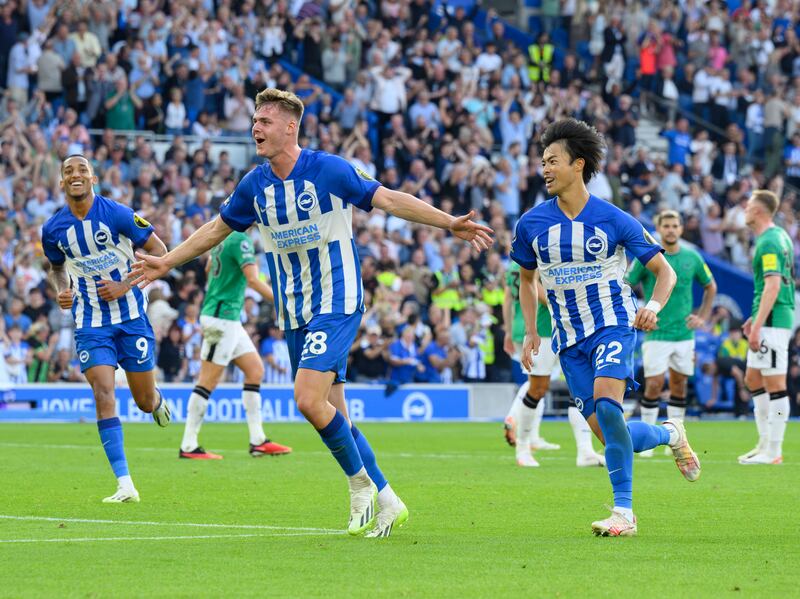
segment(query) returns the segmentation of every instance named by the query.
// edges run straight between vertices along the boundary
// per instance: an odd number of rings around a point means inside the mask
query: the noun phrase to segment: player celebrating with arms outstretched
[[[680,215],[674,211],[668,210],[660,213],[656,219],[657,230],[660,236],[666,259],[677,275],[677,283],[668,301],[659,313],[658,328],[647,333],[642,348],[644,366],[645,386],[644,395],[641,401],[641,419],[650,424],[655,424],[659,414],[659,400],[664,383],[665,375],[669,369],[670,397],[667,410],[668,419],[684,419],[687,403],[688,378],[695,373],[695,349],[694,330],[704,325],[708,321],[716,291],[716,284],[707,265],[700,254],[692,248],[681,246],[680,241],[683,229]],[[642,283],[646,302],[652,298],[656,280],[655,275],[635,258],[625,280],[631,285]],[[696,280],[704,289],[702,301],[697,313],[693,313],[693,284]],[[652,457],[652,450],[640,452],[641,457]]]
[[[779,207],[779,198],[768,190],[755,190],[748,200],[745,212],[746,223],[756,236],[753,266],[755,289],[751,317],[744,323],[743,332],[748,338],[749,347],[745,383],[753,396],[755,417],[759,438],[757,447],[738,458],[741,464],[782,464],[782,445],[790,408],[787,390],[788,346],[794,325],[795,295],[793,242],[787,232],[774,224],[773,219]]]
[[[662,427],[639,422],[624,423],[622,404],[625,391],[637,388],[633,376],[633,356],[636,340],[634,327],[647,331],[657,327],[657,313],[667,301],[677,278],[661,253],[662,249],[634,218],[609,203],[589,194],[585,185],[599,169],[604,145],[596,129],[570,118],[552,124],[541,136],[543,175],[549,196],[556,196],[523,214],[517,226],[510,257],[521,266],[520,300],[527,330],[521,360],[528,369],[541,341],[536,326],[538,297],[533,272],[538,269],[556,326],[552,336],[571,395],[596,435],[605,445],[605,456],[614,494],[614,507],[610,518],[592,523],[593,533],[606,536],[627,536],[636,534],[636,522],[632,509],[633,452],[668,444],[673,449],[679,469],[690,482],[699,478],[700,464],[688,444],[682,423],[667,421]],[[638,310],[631,290],[622,280],[627,266],[625,251],[629,251],[657,276],[653,296],[647,306]]]
[[[118,482],[118,492],[102,500],[107,503],[139,502],[139,495],[130,476],[124,449],[122,426],[117,415],[114,389],[115,371],[118,363],[125,372],[133,398],[140,410],[152,414],[156,423],[163,427],[169,423],[170,411],[155,383],[154,334],[146,315],[146,296],[125,277],[134,259],[133,247],[140,247],[153,255],[165,255],[166,247],[153,231],[153,227],[127,207],[92,192],[97,179],[88,160],[82,155],[71,155],[62,162],[60,187],[65,191],[66,203],[42,227],[42,246],[50,265],[49,280],[57,293],[57,301],[62,309],[71,309],[75,322],[76,349],[81,368],[92,388],[96,404],[97,424],[103,447]]]
[[[143,285],[217,245],[234,230],[243,231],[258,223],[265,249],[281,328],[285,331],[295,377],[295,399],[302,414],[314,426],[348,478],[350,489],[350,517],[348,531],[355,536],[369,530],[368,536],[384,537],[408,518],[408,510],[388,484],[364,435],[348,421],[343,391],[348,354],[358,332],[364,307],[360,265],[352,231],[352,206],[368,211],[375,207],[403,219],[450,230],[453,235],[470,242],[477,251],[489,247],[491,229],[470,221],[471,215],[455,218],[408,194],[388,189],[338,156],[299,148],[298,135],[304,103],[292,93],[268,88],[257,95],[252,131],[258,155],[269,160],[248,173],[221,207],[220,215],[163,257],[145,256],[133,267]],[[373,500],[377,486],[378,512],[376,517]]]

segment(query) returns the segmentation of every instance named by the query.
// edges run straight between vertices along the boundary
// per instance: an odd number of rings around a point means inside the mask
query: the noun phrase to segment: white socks
[[[208,404],[208,396],[211,394],[204,388],[197,386],[193,391],[189,399],[187,410],[187,414],[183,438],[181,445],[181,450],[187,452],[191,451],[197,448],[199,444],[198,439],[199,432],[202,425]]]
[[[351,491],[361,490],[362,489],[369,486],[372,482],[367,473],[365,467],[362,466],[360,470],[352,476],[348,476],[348,481]]]
[[[519,410],[522,405],[522,401],[528,391],[530,386],[529,381],[526,381],[519,389],[510,407],[506,417],[507,421],[510,417],[515,420],[517,419]]]
[[[682,407],[667,405],[667,418],[671,420],[679,420],[683,421],[685,418],[686,408]]]
[[[118,477],[118,488],[126,490],[131,491],[135,489],[132,479],[130,475],[126,475]]]
[[[650,408],[642,406],[641,408],[640,406],[641,420],[648,424],[655,425],[658,419],[659,411],[659,407]]]
[[[769,457],[774,459],[782,456],[782,445],[787,422],[790,410],[790,404],[788,396],[784,395],[779,398],[769,400],[769,405],[768,436],[769,440],[767,450]]]
[[[539,401],[537,408],[533,409],[523,404],[520,405],[517,414],[517,421],[516,453],[518,456],[526,454],[530,455],[531,440],[537,438],[532,436],[532,432],[536,418],[536,413],[539,407],[543,405],[543,401]]]
[[[769,436],[769,429],[768,425],[770,412],[770,395],[765,390],[763,392],[753,396],[754,408],[754,415],[759,437],[758,447],[762,450],[766,450]]]
[[[634,516],[633,512],[631,508],[626,508],[615,506],[613,509],[613,511],[625,517],[629,522],[634,523]]]
[[[568,409],[568,419],[573,432],[577,448],[578,455],[585,455],[594,453],[592,442],[592,432],[586,420],[576,406],[570,406]]]
[[[378,493],[378,504],[381,509],[385,508],[391,505],[394,505],[400,502],[399,498],[388,483]]]
[[[265,442],[266,436],[263,429],[263,425],[261,409],[261,399],[260,390],[255,388],[259,385],[245,385],[242,395],[242,402],[245,409],[250,441],[251,445],[259,445]]]
[[[545,398],[542,397],[534,410],[534,417],[530,434],[530,438],[531,442],[540,440],[540,426],[543,418],[543,414],[545,406]],[[526,409],[524,405],[521,409]]]

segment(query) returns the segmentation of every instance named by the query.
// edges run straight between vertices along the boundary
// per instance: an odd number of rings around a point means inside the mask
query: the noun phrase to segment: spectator
[[[380,382],[386,378],[387,370],[387,363],[385,357],[386,341],[383,337],[380,325],[373,324],[368,326],[365,333],[356,341],[356,345],[352,353],[351,368],[354,373],[355,380],[359,382]]]
[[[161,340],[159,348],[158,359],[157,365],[162,374],[164,382],[177,382],[182,381],[185,377],[185,372],[187,365],[184,356],[181,327],[174,322],[169,328],[167,333]]]
[[[418,349],[414,340],[415,336],[413,327],[407,326],[400,332],[400,337],[391,344],[386,351],[386,360],[390,367],[390,381],[395,385],[399,385],[414,382],[417,376],[423,372],[424,368],[419,361],[418,356]]]
[[[272,322],[269,327],[269,332],[261,344],[260,352],[263,360],[265,369],[264,382],[275,384],[291,384],[292,380],[292,373],[290,355],[289,349],[284,337],[283,331]]]
[[[78,360],[71,359],[71,350],[67,349],[61,349],[57,351],[56,356],[48,371],[48,382],[52,383],[79,382],[85,380],[80,372]]]
[[[23,312],[25,306],[21,298],[14,297],[11,301],[8,311],[4,317],[5,329],[10,336],[11,327],[16,327],[20,329],[21,335],[27,334],[32,324],[32,320],[26,315]]]
[[[69,36],[75,45],[75,51],[80,55],[80,65],[84,68],[93,68],[96,64],[98,59],[102,54],[102,48],[96,35],[88,29],[88,20],[82,19],[78,22],[77,31],[73,33]]]
[[[5,348],[4,361],[10,384],[15,385],[23,384],[28,382],[28,367],[32,360],[33,356],[31,349],[28,343],[23,340],[23,331],[21,327],[15,323],[7,327],[8,344]]]
[[[106,111],[106,128],[114,130],[126,130],[131,131],[136,129],[135,120],[135,110],[141,109],[143,104],[136,94],[134,90],[129,90],[128,86],[128,82],[126,78],[122,78],[116,81],[114,91],[108,93],[104,106]]]
[[[420,382],[450,384],[454,379],[453,369],[457,367],[460,357],[459,350],[451,345],[450,334],[447,325],[437,328],[435,340],[428,343],[422,352],[420,358],[424,371],[419,377]]]

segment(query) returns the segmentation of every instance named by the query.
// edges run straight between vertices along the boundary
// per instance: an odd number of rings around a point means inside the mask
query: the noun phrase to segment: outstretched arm
[[[130,275],[121,281],[107,280],[102,280],[97,282],[98,294],[101,298],[107,301],[113,301],[125,295],[134,285],[134,278]],[[153,232],[142,247],[150,256],[164,256],[167,252],[167,248],[161,239]]]
[[[474,248],[479,251],[489,248],[493,242],[491,236],[493,229],[469,220],[474,216],[474,212],[459,217],[455,217],[440,210],[409,194],[381,186],[376,191],[372,200],[372,205],[405,220],[449,230],[456,236],[471,243]]]
[[[147,255],[140,252],[135,253],[139,261],[132,264],[131,273],[131,284],[144,288],[151,282],[162,277],[170,270],[187,262],[199,256],[220,243],[233,231],[221,218],[217,217],[197,230],[187,239],[169,252],[162,256]]]

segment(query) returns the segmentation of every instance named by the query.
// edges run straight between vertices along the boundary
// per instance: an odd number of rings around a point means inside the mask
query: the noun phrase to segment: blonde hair
[[[774,216],[779,208],[780,202],[776,194],[772,191],[761,189],[757,189],[752,192],[751,197],[753,200],[757,201],[768,211],[771,216]]]
[[[274,88],[266,88],[257,94],[255,100],[255,110],[257,111],[263,106],[269,104],[273,104],[278,106],[278,108],[290,114],[299,123],[302,117],[304,110],[303,102],[294,93]]]
[[[672,219],[677,219],[679,224],[682,224],[682,220],[681,216],[677,211],[671,210],[664,210],[656,216],[655,221],[656,226],[661,226],[662,221]]]

